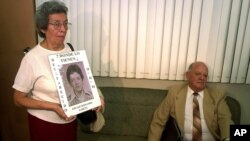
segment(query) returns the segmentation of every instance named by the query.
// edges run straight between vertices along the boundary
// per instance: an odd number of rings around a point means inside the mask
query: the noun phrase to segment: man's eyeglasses
[[[47,23],[54,26],[53,27],[57,30],[60,30],[62,25],[63,25],[65,29],[69,29],[67,28],[72,24],[67,22],[62,23],[58,22],[53,22],[55,23]]]

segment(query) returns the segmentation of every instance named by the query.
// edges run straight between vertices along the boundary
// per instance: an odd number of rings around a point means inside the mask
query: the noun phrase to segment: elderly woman
[[[18,106],[27,108],[28,114],[28,118],[30,133],[30,137],[31,141],[77,141],[77,121],[75,116],[69,117],[65,114],[60,104],[59,96],[57,90],[50,67],[48,57],[49,54],[62,53],[71,51],[70,47],[64,44],[65,37],[68,29],[68,23],[67,14],[68,8],[62,3],[58,1],[49,1],[44,3],[37,9],[35,18],[38,35],[44,39],[27,53],[24,57],[22,61],[14,82],[13,87],[15,89],[14,94],[14,103]]]

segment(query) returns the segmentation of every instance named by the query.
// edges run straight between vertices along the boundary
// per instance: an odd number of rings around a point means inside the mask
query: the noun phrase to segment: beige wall
[[[139,87],[143,88],[162,89],[167,89],[168,86],[175,84],[180,84],[185,82],[183,81],[175,81],[157,80],[137,79],[114,78],[108,77],[95,77],[96,84],[100,87],[101,86],[106,86],[125,87]],[[238,100],[241,104],[242,111],[241,114],[241,124],[250,124],[250,111],[248,107],[250,106],[250,85],[240,84],[233,84],[215,83],[210,83],[210,85],[213,85],[222,89],[226,91],[228,95]]]

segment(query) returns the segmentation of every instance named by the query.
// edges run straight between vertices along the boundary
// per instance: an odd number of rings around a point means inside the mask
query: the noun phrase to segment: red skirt
[[[29,127],[30,133],[30,140],[33,141],[77,141],[77,120],[75,120],[72,122],[64,124],[58,124],[45,121],[38,118],[32,115],[28,114]]]

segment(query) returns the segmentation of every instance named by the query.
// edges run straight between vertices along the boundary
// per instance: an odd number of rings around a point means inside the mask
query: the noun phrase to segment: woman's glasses
[[[64,22],[62,23],[58,21],[54,21],[56,22],[49,22],[48,24],[52,25],[56,30],[60,30],[62,26],[66,29],[68,29],[68,27],[72,24],[68,22]]]

